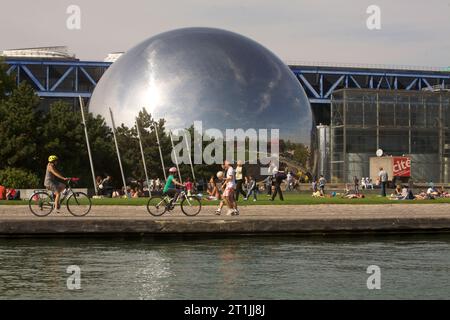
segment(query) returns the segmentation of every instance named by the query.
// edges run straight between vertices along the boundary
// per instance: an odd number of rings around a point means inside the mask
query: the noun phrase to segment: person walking
[[[381,189],[381,195],[382,197],[386,197],[386,188],[388,180],[388,173],[382,168],[384,167],[380,167],[380,170],[378,175],[379,177]]]
[[[217,179],[217,182],[213,182],[215,183],[215,189],[217,190],[217,194],[216,198],[220,200],[219,205],[216,211],[215,212],[216,215],[221,215],[222,208],[224,207],[225,203],[225,199],[222,195],[226,187],[226,183],[224,183],[224,173],[223,171],[219,171],[216,175]]]
[[[278,193],[281,201],[284,201],[284,198],[282,193],[281,186],[282,183],[287,177],[284,171],[277,171],[275,174],[275,189],[270,200],[273,201],[274,201]]]
[[[311,186],[313,193],[314,193],[318,191],[318,185],[316,177],[313,177],[312,184],[311,182]]]
[[[357,176],[354,176],[353,181],[354,179],[354,188],[355,194],[359,194],[359,180]]]
[[[318,181],[320,194],[322,196],[326,195],[325,194],[325,190],[326,180],[323,175],[320,175],[319,182]]]
[[[246,196],[248,195],[244,192],[243,188],[244,180],[246,183],[246,171],[241,160],[239,160],[236,167],[235,171],[236,181],[236,201],[240,200],[239,199],[239,195],[242,194],[244,198],[244,200],[247,200]]]
[[[287,183],[285,191],[291,191],[293,187],[294,178],[292,173],[290,170],[287,174],[287,176],[286,183]]]
[[[267,192],[267,196],[270,197],[272,196],[272,191],[273,179],[272,175],[268,175],[264,181],[264,184],[266,188]]]
[[[248,182],[249,180],[247,191],[248,189],[247,198],[246,196],[247,200],[253,193],[253,201],[256,202],[257,200],[257,193],[258,189],[256,181],[252,176],[248,177]]]
[[[223,197],[226,201],[228,205],[229,209],[227,215],[239,215],[239,210],[237,206],[237,202],[235,200],[234,196],[236,184],[235,179],[235,171],[234,169],[229,161],[225,161],[223,167],[225,174],[225,183],[226,185],[224,193],[223,192]]]

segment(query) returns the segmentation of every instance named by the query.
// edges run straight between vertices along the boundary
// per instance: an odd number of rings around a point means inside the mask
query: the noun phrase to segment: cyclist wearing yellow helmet
[[[61,192],[65,189],[65,185],[58,180],[58,178],[65,181],[70,179],[64,177],[56,168],[58,160],[58,156],[52,155],[48,157],[48,162],[45,176],[44,185],[47,189],[55,193],[55,199],[56,209],[60,209],[59,201]]]

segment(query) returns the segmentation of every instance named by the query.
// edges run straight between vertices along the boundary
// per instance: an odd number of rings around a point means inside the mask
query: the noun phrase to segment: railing
[[[284,60],[285,64],[292,66],[300,66],[323,67],[350,68],[374,69],[393,70],[423,71],[446,72],[450,72],[450,67],[440,67],[422,66],[400,65],[374,64],[350,63],[323,62],[306,61],[288,60]]]
[[[431,87],[431,88],[426,87],[421,90],[425,91],[442,91],[440,90],[446,91],[450,91],[450,85],[434,85],[432,86]]]

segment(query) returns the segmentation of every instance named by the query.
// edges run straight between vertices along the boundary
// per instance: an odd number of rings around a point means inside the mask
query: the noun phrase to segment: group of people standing
[[[248,175],[242,161],[238,161],[235,169],[235,186],[234,195],[235,201],[239,200],[240,195],[242,195],[245,201],[253,196],[253,201],[257,201],[257,195],[258,187],[256,181],[252,176]],[[211,176],[207,186],[208,200],[217,200],[222,199],[224,189],[222,188],[224,180],[224,171],[219,171],[216,176]]]

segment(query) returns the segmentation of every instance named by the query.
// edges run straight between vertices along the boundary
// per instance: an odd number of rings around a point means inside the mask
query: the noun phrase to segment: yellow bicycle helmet
[[[53,162],[58,160],[58,157],[55,155],[51,155],[50,157],[49,155],[48,162]]]

